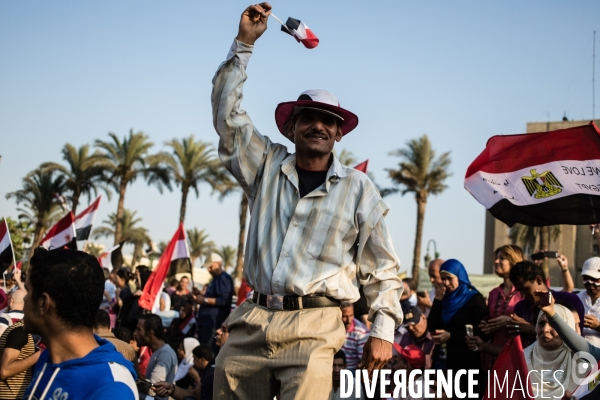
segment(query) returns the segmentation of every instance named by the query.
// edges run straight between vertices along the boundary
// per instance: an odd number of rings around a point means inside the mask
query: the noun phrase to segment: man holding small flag
[[[376,187],[366,174],[341,164],[332,152],[334,144],[358,125],[358,117],[342,107],[333,93],[318,89],[303,92],[297,100],[281,103],[275,109],[275,122],[280,133],[295,145],[295,153],[259,133],[245,111],[240,108],[247,67],[256,40],[266,31],[271,8],[267,2],[247,7],[242,15],[237,36],[224,63],[220,65],[213,80],[212,104],[214,126],[220,137],[219,155],[226,168],[232,173],[247,195],[252,212],[244,261],[244,277],[254,292],[253,298],[241,304],[228,318],[229,337],[216,359],[214,399],[271,399],[280,392],[280,399],[329,399],[332,387],[331,372],[332,358],[345,342],[345,328],[341,317],[340,302],[356,302],[359,298],[359,284],[364,285],[364,292],[370,304],[369,319],[374,323],[370,337],[364,347],[360,368],[366,373],[382,368],[391,357],[395,328],[403,321],[399,299],[403,286],[398,276],[399,262],[384,220],[389,208],[382,200]]]

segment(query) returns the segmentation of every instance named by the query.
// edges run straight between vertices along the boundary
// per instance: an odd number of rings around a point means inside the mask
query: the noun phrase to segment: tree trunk
[[[412,275],[412,279],[418,290],[419,278],[419,271],[421,251],[422,236],[422,232],[427,198],[424,196],[416,195],[417,207],[417,221],[415,239],[414,251],[413,256]]]
[[[544,251],[550,250],[549,249],[549,227],[547,226],[543,226],[545,227],[540,227],[539,232],[539,250]],[[549,261],[545,260],[542,265],[544,272],[546,275],[546,277],[549,277]]]
[[[242,278],[243,262],[244,251],[245,247],[246,223],[248,207],[248,200],[246,194],[242,192],[242,196],[240,208],[240,228],[237,254],[236,267],[234,273],[234,278]]]
[[[72,201],[72,205],[71,210],[74,216],[76,216],[76,211],[78,206],[80,195],[80,193],[76,191],[73,192]]]
[[[182,184],[182,194],[180,210],[180,216],[179,220],[180,224],[184,222],[185,218],[186,210],[186,204],[189,191],[189,186]]]
[[[114,242],[115,245],[119,243],[122,239],[122,230],[124,208],[124,204],[127,182],[123,177],[120,182],[119,189],[119,197],[117,209],[115,233]]]

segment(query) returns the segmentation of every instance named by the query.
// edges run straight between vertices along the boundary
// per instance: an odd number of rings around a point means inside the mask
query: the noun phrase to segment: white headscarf
[[[529,371],[533,371],[529,376],[533,392],[530,394],[536,394],[536,399],[549,398],[560,398],[563,394],[563,390],[568,390],[572,392],[577,386],[573,381],[571,377],[572,370],[577,367],[572,362],[573,353],[564,342],[556,350],[548,350],[544,348],[537,341],[524,350],[525,359]],[[554,306],[556,314],[560,318],[572,329],[575,330],[575,321],[572,312],[563,306],[556,304]],[[544,383],[540,390],[542,379],[542,370],[545,370],[543,379]],[[545,313],[540,312],[538,319]],[[537,383],[537,394],[536,387],[533,383]]]
[[[175,382],[183,378],[187,375],[189,370],[193,365],[193,355],[192,353],[193,349],[200,345],[199,341],[194,338],[185,338],[183,341],[183,345],[185,354],[182,360],[179,365],[175,376],[174,381]]]

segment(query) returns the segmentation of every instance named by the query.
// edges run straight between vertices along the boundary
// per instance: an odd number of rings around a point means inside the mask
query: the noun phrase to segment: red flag
[[[355,169],[362,172],[366,174],[367,173],[368,161],[369,161],[368,159],[361,163],[360,163],[353,168]]]
[[[588,125],[540,133],[515,135],[495,136],[489,139],[484,150],[470,165],[465,176],[465,188],[498,219],[511,226],[518,223],[530,226],[544,226],[560,224],[585,225],[600,222],[600,129],[591,121]]]
[[[499,399],[529,400],[534,398],[528,395],[534,393],[528,381],[528,368],[525,359],[520,336],[516,336],[506,344],[497,359],[488,375],[488,383],[484,400]]]
[[[16,264],[15,268],[19,270],[22,270],[22,261],[18,261]]]
[[[168,245],[162,254],[157,265],[152,272],[143,290],[143,292],[138,302],[139,306],[148,310],[152,310],[156,297],[160,290],[169,271],[179,270],[180,265],[187,267],[187,270],[191,272],[191,262],[184,229],[183,224],[180,224],[177,231]]]
[[[306,48],[311,49],[317,47],[319,43],[319,40],[309,27],[306,24],[299,20],[289,17],[284,25],[281,29],[282,31],[291,35],[299,42],[303,44]]]
[[[60,220],[50,229],[42,240],[40,245],[50,250],[53,249],[67,247],[71,249],[76,249],[76,234],[73,215],[70,211],[67,215]]]

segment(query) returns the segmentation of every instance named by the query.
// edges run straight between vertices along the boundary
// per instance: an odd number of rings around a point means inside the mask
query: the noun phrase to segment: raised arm
[[[242,92],[243,84],[247,78],[246,68],[253,49],[253,45],[266,29],[268,16],[271,8],[268,2],[246,8],[241,17],[238,34],[228,54],[226,61],[220,65],[213,79],[213,89],[211,99],[213,114],[213,124],[220,137],[219,146],[219,156],[224,165],[235,177],[249,197],[254,197],[254,190],[262,169],[271,142],[255,129],[249,116],[240,106],[243,96]]]

